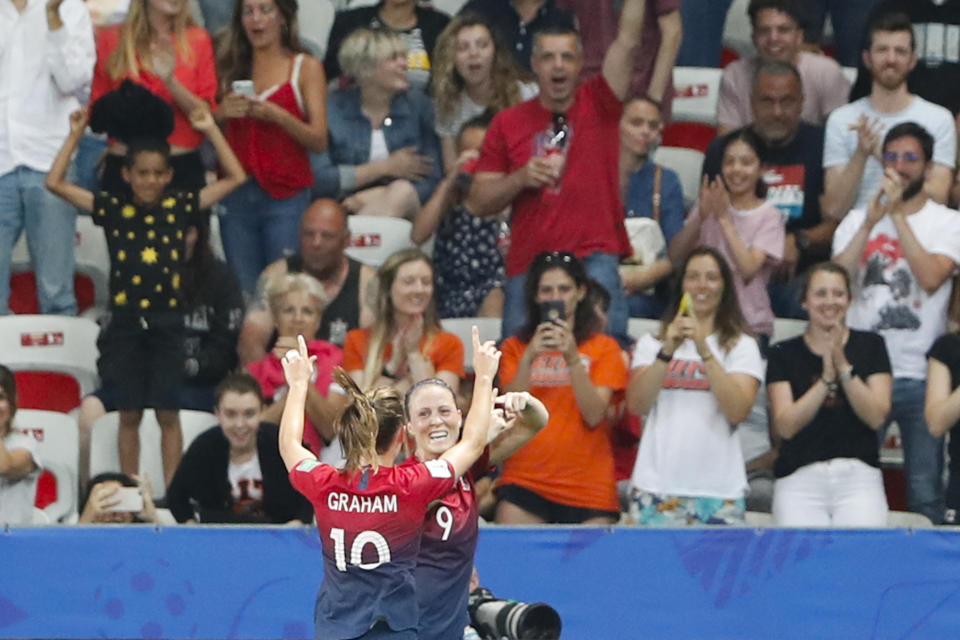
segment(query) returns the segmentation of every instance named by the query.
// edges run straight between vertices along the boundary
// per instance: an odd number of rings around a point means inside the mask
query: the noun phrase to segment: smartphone
[[[118,502],[106,510],[112,512],[127,512],[138,513],[142,511],[144,506],[143,498],[139,487],[120,487],[114,495]]]
[[[557,320],[565,320],[565,304],[563,300],[547,300],[539,303],[540,311],[540,316],[541,322],[547,321],[556,323]]]
[[[238,94],[253,98],[256,97],[253,80],[236,80],[231,83],[232,91]]]

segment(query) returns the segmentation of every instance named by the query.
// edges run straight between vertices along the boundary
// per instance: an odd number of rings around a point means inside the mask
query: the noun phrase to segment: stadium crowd
[[[727,0],[517,0],[335,2],[283,0],[183,0],[0,0],[0,316],[21,308],[14,247],[24,235],[40,314],[94,317],[100,324],[99,388],[78,402],[79,522],[157,521],[163,508],[178,522],[302,523],[311,520],[310,503],[292,488],[278,450],[278,425],[289,398],[283,360],[302,334],[317,366],[304,395],[303,447],[321,462],[345,464],[336,421],[352,395],[335,378],[340,366],[363,393],[386,386],[401,394],[436,379],[466,414],[473,385],[464,340],[444,322],[451,318],[501,318],[499,388],[528,394],[550,417],[518,441],[499,442],[471,477],[481,516],[494,523],[630,523],[649,526],[744,523],[748,511],[766,511],[783,526],[885,526],[889,514],[879,451],[892,422],[902,438],[908,507],[938,525],[959,523],[960,447],[950,436],[960,417],[960,314],[953,293],[960,257],[958,150],[960,0],[858,0],[830,13],[834,40],[823,38],[826,1],[759,0],[733,5],[748,14],[752,45],[705,83],[679,87],[680,69],[720,67]],[[0,523],[33,523],[36,487],[45,463],[18,412],[16,366],[0,368]],[[74,290],[77,213],[104,230],[104,303],[83,309]],[[657,154],[685,140],[680,100],[715,91],[710,138],[668,169]],[[89,481],[92,434],[105,414],[118,411],[118,467]],[[156,410],[164,477],[142,477],[140,439],[144,409]],[[450,434],[421,418],[407,439],[413,457],[436,459]],[[211,412],[209,429],[187,439],[177,416],[183,410]],[[371,261],[362,251],[368,238],[400,251]],[[795,320],[792,337],[774,342],[781,320]],[[136,487],[144,497],[133,509],[119,496]],[[373,231],[350,233],[360,219]]]

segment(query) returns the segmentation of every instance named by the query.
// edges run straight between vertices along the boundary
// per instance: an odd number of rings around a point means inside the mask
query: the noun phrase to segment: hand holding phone
[[[123,512],[140,513],[144,507],[144,501],[139,487],[119,487],[112,497],[114,501],[105,511],[112,512]]]
[[[557,324],[557,320],[565,320],[565,304],[563,300],[547,300],[539,302],[540,314],[540,318],[541,322],[550,322]]]

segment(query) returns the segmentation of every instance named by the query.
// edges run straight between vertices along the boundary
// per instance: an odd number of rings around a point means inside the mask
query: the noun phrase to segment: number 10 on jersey
[[[351,544],[349,564],[365,570],[372,570],[383,564],[391,561],[391,553],[387,541],[378,531],[366,530],[358,533]],[[336,566],[341,572],[346,572],[348,563],[346,553],[345,531],[340,528],[331,528],[330,537],[334,541]],[[377,558],[376,562],[363,563],[362,558],[364,547],[372,543],[377,553]]]

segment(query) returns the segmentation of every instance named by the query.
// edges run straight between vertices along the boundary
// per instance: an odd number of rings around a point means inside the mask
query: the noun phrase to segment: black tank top
[[[360,303],[360,275],[362,264],[353,259],[348,257],[348,274],[336,298],[327,305],[322,314],[321,324],[316,337],[342,347],[344,343],[347,332],[359,327]],[[298,254],[286,258],[288,273],[296,273],[303,272],[302,257]]]

